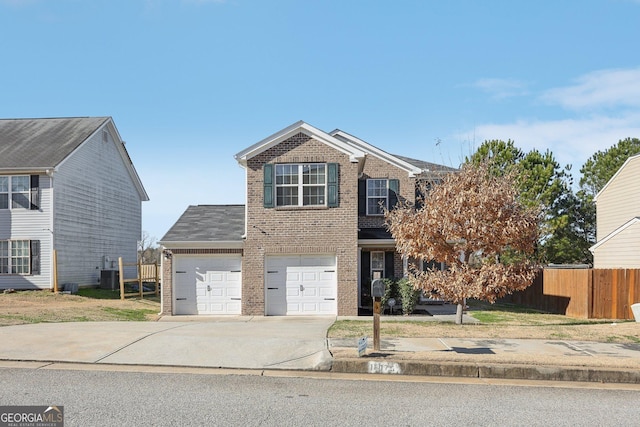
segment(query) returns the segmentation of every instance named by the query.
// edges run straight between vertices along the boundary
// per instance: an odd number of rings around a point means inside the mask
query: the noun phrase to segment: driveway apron
[[[327,331],[336,317],[256,317],[244,316],[186,317],[164,317],[161,322],[104,322],[48,323],[0,327],[0,359],[61,362],[148,365],[265,369],[330,370],[332,358],[327,345]]]

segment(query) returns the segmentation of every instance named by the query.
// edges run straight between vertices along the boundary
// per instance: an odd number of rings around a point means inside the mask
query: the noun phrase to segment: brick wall
[[[245,243],[243,277],[243,315],[265,315],[264,284],[265,277],[264,268],[265,256],[279,254],[335,254],[337,258],[338,303],[338,315],[357,315],[357,164],[350,162],[348,155],[311,138],[302,132],[248,160],[247,168],[247,237]],[[334,208],[263,208],[263,164],[268,163],[308,163],[339,163],[339,206]]]
[[[361,179],[399,179],[399,189],[400,193],[398,199],[399,202],[406,201],[415,202],[415,178],[409,176],[407,172],[377,158],[372,156],[367,156]],[[358,226],[362,228],[373,228],[384,227],[384,218],[379,216],[360,216],[358,219]]]

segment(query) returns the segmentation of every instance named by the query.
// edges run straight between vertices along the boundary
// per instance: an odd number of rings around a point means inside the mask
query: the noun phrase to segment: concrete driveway
[[[182,366],[260,369],[330,370],[332,359],[327,343],[327,329],[335,322],[335,317],[262,317],[242,316],[220,317],[201,317],[178,316],[162,318],[160,322],[103,322],[47,323],[0,327],[0,359],[5,360],[76,362],[83,363]]]

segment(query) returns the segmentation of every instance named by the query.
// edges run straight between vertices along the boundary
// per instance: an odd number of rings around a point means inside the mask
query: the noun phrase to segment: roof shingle
[[[245,205],[191,205],[187,209],[160,241],[165,242],[221,242],[242,241],[242,236],[245,231]]]
[[[71,118],[17,119],[0,119],[0,169],[19,168],[42,168],[55,167],[61,162],[101,126],[111,118],[107,117],[77,117]]]

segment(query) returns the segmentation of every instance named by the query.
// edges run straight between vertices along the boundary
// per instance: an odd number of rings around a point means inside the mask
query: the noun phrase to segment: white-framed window
[[[9,209],[9,176],[0,176],[0,209]]]
[[[373,280],[385,277],[385,252],[381,251],[371,251],[370,254],[371,279]]]
[[[383,215],[383,208],[388,208],[389,190],[388,179],[367,179],[367,184],[366,189],[367,193],[366,210],[366,214],[370,216]]]
[[[5,240],[0,242],[0,274],[19,274],[26,275],[30,274],[31,255],[30,250],[30,240]]]
[[[21,208],[30,209],[31,203],[30,199],[31,179],[29,175],[21,175],[17,176],[0,176],[0,209],[12,209]]]
[[[326,164],[280,164],[276,165],[275,170],[276,206],[326,206],[327,178],[327,171]]]

